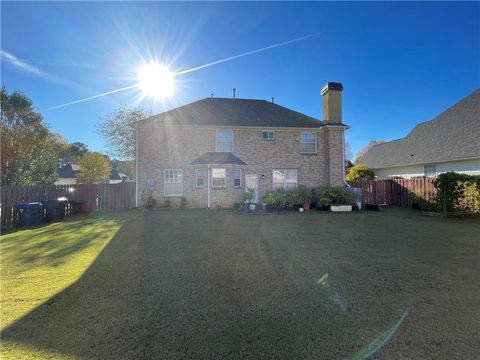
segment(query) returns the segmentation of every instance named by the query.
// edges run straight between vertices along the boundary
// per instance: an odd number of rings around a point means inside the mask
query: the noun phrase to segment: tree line
[[[44,185],[53,184],[57,179],[57,171],[60,167],[70,164],[80,164],[81,171],[76,180],[80,183],[102,183],[108,179],[112,170],[126,174],[133,179],[135,175],[135,134],[133,124],[140,119],[149,116],[150,112],[139,109],[130,109],[124,106],[100,119],[97,131],[103,138],[105,142],[107,153],[93,152],[89,150],[87,145],[81,142],[70,143],[60,134],[51,132],[40,113],[35,111],[32,101],[20,91],[9,92],[2,86],[0,97],[1,119],[0,129],[1,145],[1,185]]]

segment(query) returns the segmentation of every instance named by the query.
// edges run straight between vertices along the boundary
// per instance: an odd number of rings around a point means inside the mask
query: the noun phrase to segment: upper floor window
[[[164,196],[169,197],[179,196],[183,196],[183,171],[180,169],[164,169]]]
[[[219,152],[233,152],[233,131],[231,130],[217,130],[216,133],[216,151]]]
[[[436,170],[436,165],[425,165],[424,168],[424,173],[426,177],[433,177],[437,175]]]
[[[316,133],[314,132],[301,132],[300,137],[300,152],[303,153],[315,153],[317,152]]]
[[[273,131],[264,131],[263,130],[262,135],[263,140],[275,140],[275,132]]]
[[[295,190],[298,184],[297,169],[285,169],[283,170],[273,170],[273,190],[279,189],[290,190]]]

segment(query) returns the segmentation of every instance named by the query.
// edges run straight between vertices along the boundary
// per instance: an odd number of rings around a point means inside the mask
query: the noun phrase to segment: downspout
[[[350,188],[350,186],[347,181],[346,183],[345,176],[345,129],[342,129],[342,169],[342,180],[344,184],[347,188]]]
[[[207,184],[208,192],[208,203],[207,205],[210,210],[211,206],[211,170],[209,165],[207,169],[207,173],[208,185]]]
[[[135,167],[136,165],[135,171],[135,175],[136,179],[135,184],[135,207],[138,207],[138,187],[139,189],[138,182],[139,184],[138,169],[139,166],[138,161],[138,124],[136,124],[135,129],[136,134],[135,135]]]

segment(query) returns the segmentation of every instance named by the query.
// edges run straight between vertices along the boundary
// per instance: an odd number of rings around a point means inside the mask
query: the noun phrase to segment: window
[[[164,196],[168,197],[183,196],[183,170],[177,169],[164,169]]]
[[[303,153],[316,153],[317,151],[316,138],[316,133],[314,132],[302,132],[300,136],[300,152]]]
[[[274,131],[263,131],[262,134],[262,138],[265,140],[275,140],[275,135]]]
[[[234,172],[234,187],[241,187],[241,170],[239,169],[235,169]]]
[[[436,165],[425,165],[424,168],[424,173],[426,177],[432,177],[436,176]]]
[[[219,152],[233,152],[233,132],[232,130],[228,130],[224,131],[217,130],[216,133],[216,151]]]
[[[290,190],[296,190],[298,182],[297,175],[297,170],[291,170],[285,169],[287,170],[273,170],[273,190],[279,189]]]
[[[212,171],[212,187],[226,187],[226,169],[224,168],[213,168]]]
[[[200,188],[204,186],[204,170],[202,169],[197,169],[196,172],[196,187],[199,188]]]

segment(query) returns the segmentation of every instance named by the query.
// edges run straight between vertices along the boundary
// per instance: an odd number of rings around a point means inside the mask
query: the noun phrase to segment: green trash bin
[[[31,203],[22,203],[16,204],[14,208],[15,212],[14,211],[15,226],[19,228],[24,227],[33,226],[42,224],[44,217],[44,207],[42,203],[38,202],[33,202]]]
[[[52,221],[56,221],[63,220],[63,219],[65,215],[65,208],[67,204],[67,200],[65,199],[59,199],[55,200],[48,200],[42,201],[43,204],[45,208],[46,220],[47,222]]]

